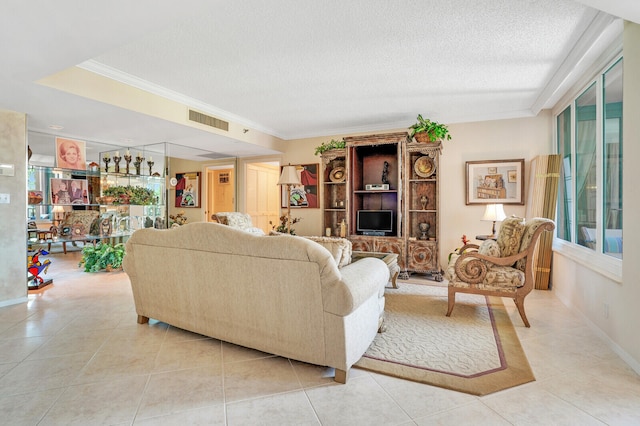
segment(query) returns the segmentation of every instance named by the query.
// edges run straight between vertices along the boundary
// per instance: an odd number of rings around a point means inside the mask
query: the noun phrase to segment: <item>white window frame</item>
[[[623,57],[621,41],[614,46],[591,68],[592,72],[577,84],[552,108],[554,147],[557,153],[558,145],[558,117],[567,107],[571,107],[571,137],[572,171],[571,200],[576,200],[575,188],[576,164],[576,111],[575,100],[595,82],[597,97],[596,107],[597,121],[596,127],[597,129],[596,154],[599,161],[597,169],[597,189],[596,193],[597,201],[596,220],[599,232],[602,225],[603,205],[602,201],[604,178],[603,146],[602,142],[603,134],[603,75]],[[622,283],[622,270],[623,260],[606,254],[602,252],[602,238],[597,238],[595,250],[580,245],[574,242],[569,242],[559,238],[554,238],[553,250],[591,270],[600,274],[618,283]],[[575,223],[575,206],[570,211],[572,227]],[[576,241],[577,236],[575,230],[571,229],[570,233],[572,240]],[[559,204],[556,208],[562,208]]]

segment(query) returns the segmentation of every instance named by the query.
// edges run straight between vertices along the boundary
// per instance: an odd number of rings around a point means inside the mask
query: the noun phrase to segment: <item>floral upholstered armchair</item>
[[[449,280],[448,291],[448,310],[446,315],[451,316],[455,303],[455,296],[457,292],[513,298],[519,313],[526,327],[530,327],[524,308],[524,300],[534,287],[534,265],[533,260],[536,244],[543,231],[552,231],[556,227],[551,219],[534,218],[526,222],[522,218],[510,217],[503,222],[500,228],[497,240],[486,240],[479,246],[472,244],[467,244],[452,255],[444,276]]]

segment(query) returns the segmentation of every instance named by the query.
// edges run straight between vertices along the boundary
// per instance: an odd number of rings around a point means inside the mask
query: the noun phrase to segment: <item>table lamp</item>
[[[301,185],[301,182],[297,172],[296,167],[289,164],[289,165],[282,167],[282,171],[279,179],[277,183],[279,185],[286,185],[287,189],[287,196],[286,200],[287,206],[287,233],[290,233],[290,209],[291,185]]]
[[[503,221],[506,217],[502,204],[487,204],[484,214],[481,220],[484,221],[493,221],[492,229],[490,237],[495,237],[496,233],[495,225],[497,221],[499,222]]]
[[[54,219],[56,223],[56,226],[58,226],[62,218],[63,220],[65,212],[63,206],[56,205],[58,206],[54,206],[52,211],[54,214]]]

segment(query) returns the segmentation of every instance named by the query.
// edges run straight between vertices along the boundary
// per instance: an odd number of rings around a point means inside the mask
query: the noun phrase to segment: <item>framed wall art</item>
[[[186,172],[184,173],[176,173],[175,198],[175,207],[190,208],[200,208],[201,186],[200,172]]]
[[[524,204],[524,159],[516,159],[512,160],[466,161],[466,204],[492,204],[496,203],[505,204]]]
[[[314,164],[309,164],[295,165],[296,169],[301,185],[293,185],[291,188],[291,195],[289,201],[290,208],[319,208],[318,191],[318,177],[319,163]],[[282,185],[281,194],[281,207],[287,208],[287,190],[286,185]]]
[[[86,145],[85,141],[62,138],[57,137],[55,141],[56,145],[56,167],[68,169],[82,170],[86,170]]]
[[[74,179],[50,178],[51,198],[53,205],[63,205],[88,204],[88,183],[86,179]]]

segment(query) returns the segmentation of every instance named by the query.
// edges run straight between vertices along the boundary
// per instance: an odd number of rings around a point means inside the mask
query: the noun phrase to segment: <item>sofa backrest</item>
[[[337,265],[330,253],[319,245],[305,238],[285,235],[277,237],[262,236],[240,231],[232,227],[214,223],[196,222],[178,227],[166,230],[148,228],[135,231],[128,241],[128,245],[138,244],[177,249],[195,250],[226,254],[236,254],[242,256],[290,260],[305,262],[314,262],[318,264],[321,273],[330,273],[335,280],[340,278]],[[280,239],[287,239],[284,244]]]

